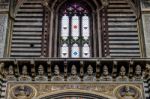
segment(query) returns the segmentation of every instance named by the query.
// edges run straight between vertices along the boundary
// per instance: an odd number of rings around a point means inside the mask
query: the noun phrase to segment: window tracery
[[[62,9],[60,10],[61,18],[61,25],[60,36],[61,34],[60,41],[60,54],[59,54],[61,58],[70,58],[68,57],[75,58],[82,58],[80,57],[86,58],[91,57],[90,48],[91,48],[90,41],[90,18],[89,11],[83,5],[76,3],[72,3],[69,5],[65,5],[64,9]]]

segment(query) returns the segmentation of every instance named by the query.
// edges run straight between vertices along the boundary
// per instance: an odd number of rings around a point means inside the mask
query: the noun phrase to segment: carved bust
[[[8,81],[16,81],[17,80],[15,76],[14,77],[15,73],[14,75],[14,69],[12,65],[10,65],[8,69],[8,72],[6,78]]]
[[[47,81],[48,79],[44,74],[44,69],[43,65],[39,65],[38,70],[38,75],[35,77],[35,81]]]
[[[77,74],[77,70],[75,65],[72,65],[71,70],[71,74],[69,78],[68,76],[68,81],[80,81],[80,78]]]
[[[124,91],[122,94],[122,98],[125,99],[136,99],[134,98],[135,94],[135,93],[131,91],[130,87],[129,86],[125,86]]]
[[[35,93],[34,89],[30,86],[26,85],[28,86],[24,85],[21,85],[14,87],[12,91],[11,89],[12,94],[12,98],[15,99],[32,99],[32,98],[35,94]]]
[[[108,68],[105,64],[103,68],[103,73],[101,77],[100,76],[100,80],[105,81],[111,81],[112,79],[112,78],[109,74]]]
[[[60,74],[60,70],[58,65],[55,65],[54,70],[54,75],[51,80],[52,81],[64,81],[64,79]]]
[[[28,98],[27,94],[26,94],[24,86],[20,86],[18,94],[17,95],[16,94],[17,98],[24,99]]]
[[[120,70],[120,74],[119,75],[116,79],[118,81],[128,81],[129,79],[126,75],[126,70],[124,66],[122,66]]]
[[[141,96],[140,89],[137,89],[136,86],[132,85],[124,84],[126,85],[123,85],[117,88],[116,93],[115,91],[117,99],[142,99]]]
[[[93,76],[93,68],[90,64],[87,69],[87,75],[82,79],[85,81],[96,81],[96,77]]]
[[[140,65],[137,65],[135,69],[135,74],[133,78],[133,80],[138,81],[142,80],[143,79],[142,74],[142,70]]]
[[[22,75],[19,77],[19,81],[31,81],[32,80],[30,76],[28,74],[27,66],[25,64],[22,68]]]

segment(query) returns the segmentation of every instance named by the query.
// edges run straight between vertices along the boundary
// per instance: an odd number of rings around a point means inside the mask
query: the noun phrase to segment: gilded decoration
[[[120,86],[115,89],[116,91],[115,92],[115,96],[119,99],[142,99],[140,89],[138,87],[131,85],[122,85]]]
[[[58,94],[66,92],[77,92],[94,94],[100,96],[105,97],[109,99],[144,99],[144,97],[142,93],[143,91],[143,87],[142,83],[138,83],[134,84],[130,83],[131,84],[117,83],[70,83],[49,83],[31,83],[25,84],[27,83],[21,83],[9,82],[8,85],[7,89],[11,89],[10,92],[6,93],[8,94],[6,99],[40,99],[44,97],[46,97],[52,95]]]
[[[10,94],[10,98],[9,96],[8,99],[31,99],[36,95],[36,91],[35,88],[30,85],[21,84],[19,84],[17,85],[13,86],[15,87],[11,87],[11,90],[9,94]]]

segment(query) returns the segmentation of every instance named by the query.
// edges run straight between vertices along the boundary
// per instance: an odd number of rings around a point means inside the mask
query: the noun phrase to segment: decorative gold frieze
[[[104,97],[110,99],[144,99],[143,92],[143,87],[142,83],[105,83],[70,83],[72,82],[64,83],[65,82],[59,83],[31,83],[15,82],[9,82],[8,85],[7,90],[9,90],[7,93],[7,98],[5,99],[21,99],[20,97],[24,97],[22,99],[41,99],[45,97],[47,97],[53,95],[57,95],[65,93],[70,92],[88,93],[99,96]],[[27,98],[24,98],[25,97]]]

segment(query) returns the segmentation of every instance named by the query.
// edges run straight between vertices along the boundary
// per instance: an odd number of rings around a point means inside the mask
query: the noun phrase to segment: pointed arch
[[[51,9],[53,9],[53,10],[55,9],[56,10],[56,13],[60,8],[66,2],[69,0],[56,0],[52,3]],[[86,3],[91,7],[92,10],[96,10],[96,9],[100,8],[101,4],[99,3],[96,0],[81,0]],[[59,3],[57,4],[57,3]],[[59,5],[58,5],[59,4]]]
[[[136,16],[136,19],[139,19],[140,17],[139,6],[138,8],[139,5],[135,3],[139,0],[133,1],[135,0],[126,0],[126,1],[130,6],[133,10]]]

